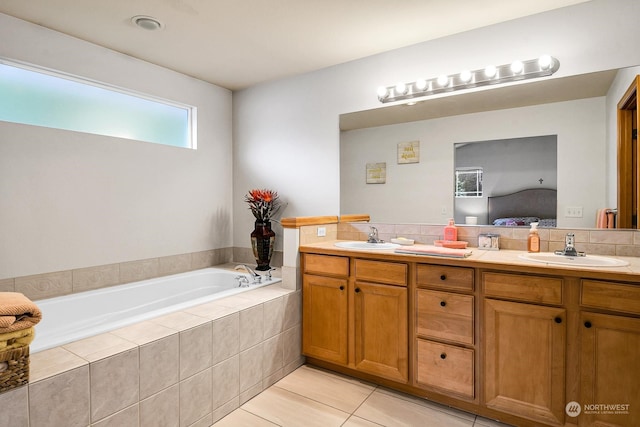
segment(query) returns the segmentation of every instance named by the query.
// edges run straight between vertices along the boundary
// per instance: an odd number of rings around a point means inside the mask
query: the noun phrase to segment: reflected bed
[[[512,193],[498,196],[488,196],[488,214],[489,224],[497,226],[529,226],[531,222],[539,222],[540,227],[556,227],[557,205],[557,191],[554,189],[548,189],[536,188],[534,189],[527,189]]]

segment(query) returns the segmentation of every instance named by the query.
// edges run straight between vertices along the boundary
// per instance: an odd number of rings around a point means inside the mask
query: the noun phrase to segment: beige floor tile
[[[474,422],[473,419],[467,419],[454,416],[436,409],[394,396],[389,393],[382,393],[376,390],[371,395],[357,410],[354,415],[384,426],[392,426],[449,427],[472,427]]]
[[[287,427],[303,426],[308,427],[322,427],[341,426],[349,416],[349,414],[275,386],[266,390],[243,405],[242,409],[259,416],[280,426]]]
[[[401,399],[438,411],[443,412],[456,417],[466,419],[470,421],[474,421],[477,415],[467,412],[466,412],[419,397],[410,395],[382,387],[379,387],[377,392]]]
[[[275,427],[277,425],[239,408],[213,425],[216,427]]]
[[[478,416],[475,422],[474,427],[511,427],[511,425],[502,423],[501,422],[482,417]]]
[[[380,424],[375,423],[356,416],[351,416],[343,425],[342,427],[380,427]]]
[[[279,381],[276,386],[343,411],[353,413],[365,400],[374,391],[375,386],[360,381],[306,366],[303,366]]]

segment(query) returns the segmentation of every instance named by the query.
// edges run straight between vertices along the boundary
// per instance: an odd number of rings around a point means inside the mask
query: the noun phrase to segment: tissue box
[[[27,384],[29,376],[29,346],[25,346],[19,348],[2,351],[0,353],[0,393]]]

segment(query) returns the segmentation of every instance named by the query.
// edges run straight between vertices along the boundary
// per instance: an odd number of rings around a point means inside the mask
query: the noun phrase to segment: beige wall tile
[[[240,392],[241,394],[258,384],[262,385],[263,371],[263,347],[261,343],[240,353]]]
[[[57,347],[50,349],[30,354],[30,383],[34,383],[65,372],[77,368],[88,365],[87,361],[73,353],[61,347]]]
[[[15,290],[15,280],[14,278],[11,278],[7,279],[1,279],[0,282],[0,292],[14,292]]]
[[[240,311],[240,351],[245,350],[257,344],[263,340],[264,332],[264,309],[262,304]]]
[[[619,256],[625,256],[640,257],[640,245],[617,245],[616,248],[616,255]]]
[[[239,317],[239,312],[234,314],[212,321],[212,365],[217,364],[228,358],[238,354],[240,350],[239,332],[240,328]]]
[[[107,265],[78,269],[72,271],[73,283],[73,292],[79,292],[96,289],[104,287],[116,285],[120,283],[120,272],[118,264]]]
[[[180,346],[180,379],[184,379],[212,366],[212,338],[213,334],[212,323],[208,323],[180,332],[179,336]]]
[[[29,385],[29,409],[30,427],[84,427],[89,425],[90,419],[89,383],[89,366],[83,366]]]
[[[191,269],[191,254],[179,254],[181,255],[176,255],[158,258],[158,264],[159,268],[158,272],[160,276],[168,275],[173,274],[185,272]]]
[[[49,298],[68,294],[72,292],[72,271],[68,271],[56,272],[15,278],[15,290],[22,293],[30,299],[35,300]]]
[[[590,233],[589,243],[594,243],[621,244],[633,244],[633,239],[635,232],[629,231],[622,231],[618,230],[614,231],[595,231],[591,230]]]
[[[299,324],[295,326],[286,330],[282,333],[283,347],[283,364],[287,365],[299,359],[301,355],[301,325]]]
[[[238,398],[240,392],[239,387],[240,366],[239,365],[239,355],[235,355],[213,366],[212,373],[212,379],[213,389],[212,402],[214,411],[226,404],[228,402]]]
[[[251,399],[259,394],[264,390],[263,388],[262,381],[257,384],[240,393],[239,398],[240,405],[242,405]]]
[[[212,415],[213,414],[209,413],[204,416],[189,426],[190,427],[210,427],[213,423],[212,419]]]
[[[139,260],[120,263],[119,267],[120,269],[120,279],[121,283],[126,283],[138,281],[151,278],[158,277],[159,273],[159,263],[157,258],[151,258],[153,259]]]
[[[215,250],[211,250],[205,251],[191,253],[191,269],[201,269],[213,266],[218,264]]]
[[[139,427],[139,407],[137,403],[135,404],[99,421],[99,422],[92,424],[92,427]]]
[[[179,338],[177,333],[168,337],[160,339],[144,345],[140,346],[139,350],[140,354],[140,385],[140,400],[144,399],[170,386],[178,383],[179,379]]]
[[[266,302],[263,305],[264,326],[263,339],[266,339],[277,335],[282,332],[284,323],[284,297],[280,297]]]
[[[275,372],[263,378],[262,388],[265,390],[279,381],[284,377],[284,368],[280,368]]]
[[[118,354],[124,351],[130,350],[138,346],[132,342],[110,333],[105,333],[70,343],[61,347],[90,362],[92,362]]]
[[[271,375],[282,369],[284,365],[283,360],[283,338],[280,334],[268,339],[267,339],[262,343],[263,349],[263,363],[262,372],[263,378]]]
[[[220,407],[216,409],[212,412],[212,422],[216,422],[231,413],[240,406],[239,401],[239,397],[235,397],[230,401]]]
[[[301,309],[302,305],[301,291],[298,291],[284,296],[284,315],[283,330],[288,329],[296,325],[301,323],[301,317],[302,313]]]
[[[23,427],[29,427],[28,385],[27,385],[0,393],[0,426]]]
[[[138,402],[139,398],[139,352],[137,348],[90,364],[91,385],[90,389],[91,401],[91,421],[96,422],[102,419]]]
[[[140,427],[179,426],[179,385],[176,384],[168,388],[141,401],[139,405],[140,407]]]
[[[183,427],[189,426],[212,412],[212,370],[209,368],[185,380],[180,382],[180,426]]]

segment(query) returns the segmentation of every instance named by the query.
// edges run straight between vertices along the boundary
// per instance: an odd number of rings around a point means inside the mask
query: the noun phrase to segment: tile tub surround
[[[187,426],[209,426],[294,370],[304,362],[301,353],[301,293],[274,284],[170,314],[31,355],[30,381],[28,385],[0,394],[0,427],[145,426],[172,425]]]
[[[541,251],[546,252],[564,249],[565,237],[567,233],[575,233],[576,248],[589,254],[611,256],[625,256],[640,257],[640,231],[626,230],[551,228],[543,228],[538,230],[541,240]],[[378,228],[380,238],[386,241],[398,237],[414,239],[416,243],[431,244],[435,241],[443,238],[444,225],[406,224],[374,223],[337,223],[337,240],[366,240],[371,225]],[[529,227],[498,227],[458,225],[458,240],[469,242],[469,247],[477,247],[479,233],[491,233],[500,235],[500,248],[526,251]],[[301,244],[312,243],[316,242],[309,241]]]

